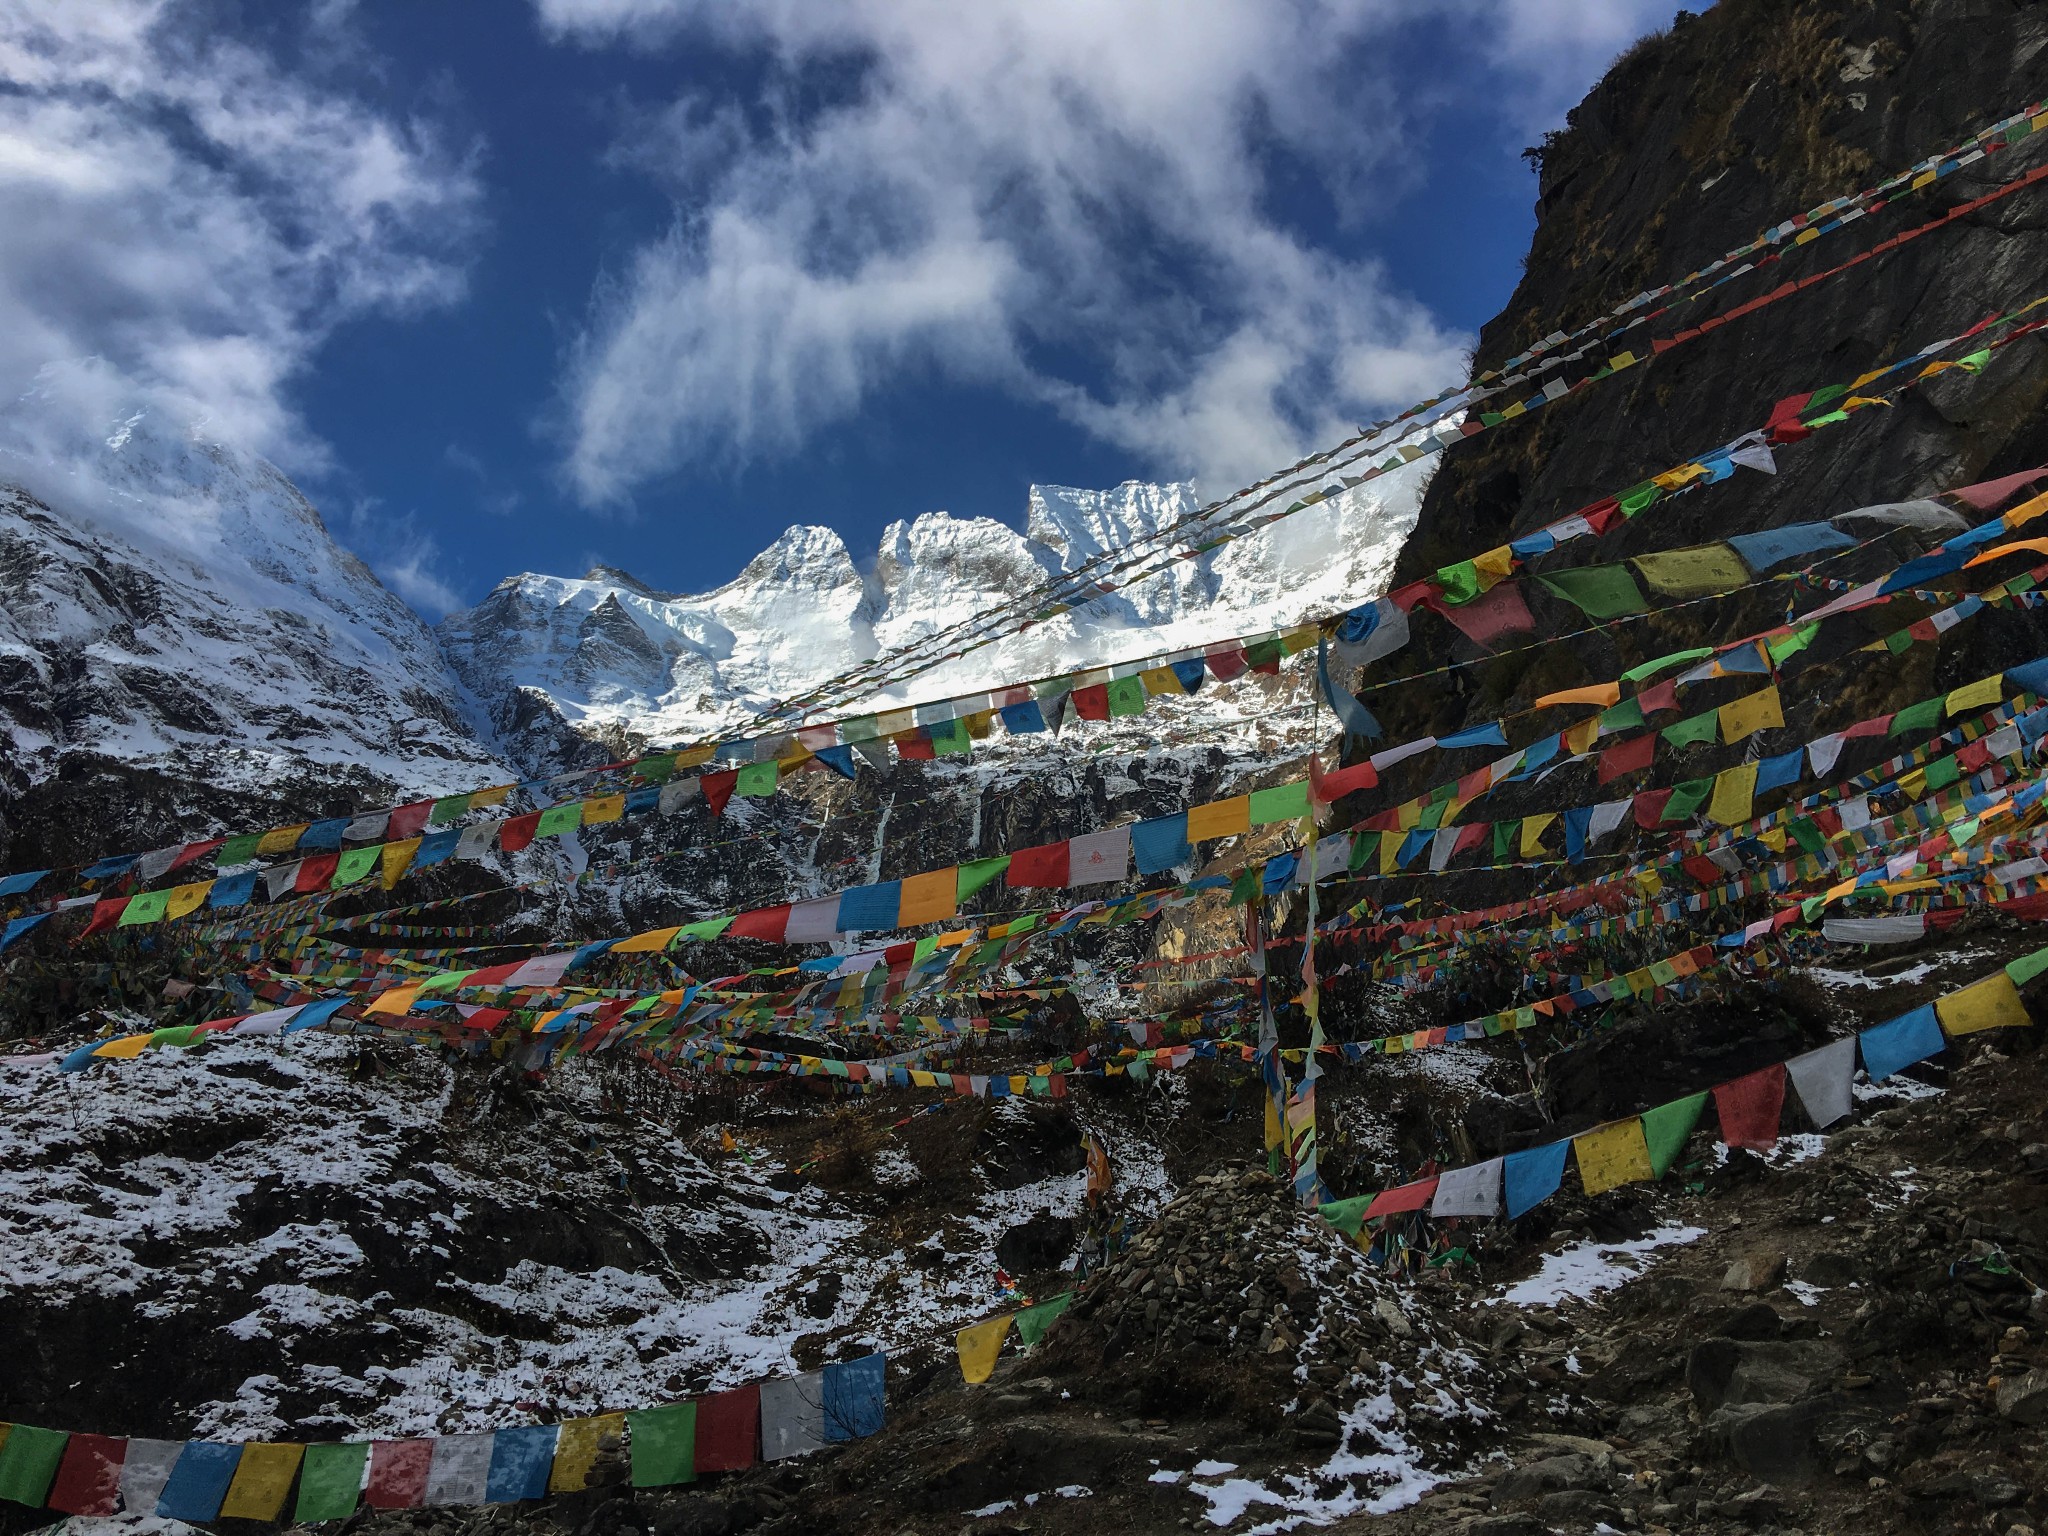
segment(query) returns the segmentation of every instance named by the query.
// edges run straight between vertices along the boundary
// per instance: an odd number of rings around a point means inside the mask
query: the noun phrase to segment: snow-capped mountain
[[[154,776],[172,817],[190,812],[207,791],[277,795],[448,792],[506,776],[473,724],[477,711],[422,621],[330,536],[314,506],[268,461],[133,412],[90,441],[54,440],[33,396],[11,411],[0,447],[0,734],[5,734],[5,786],[14,793],[111,764]]]
[[[446,618],[438,632],[450,662],[506,734],[541,701],[575,727],[618,726],[654,740],[693,738],[736,727],[762,708],[850,665],[1011,601],[1022,590],[1172,523],[1199,505],[1193,486],[1128,483],[1109,491],[1033,487],[1023,534],[996,520],[933,512],[888,526],[874,555],[859,559],[831,529],[793,525],[729,583],[699,596],[670,593],[607,566],[576,579],[526,573],[506,579],[476,608]],[[1355,491],[1196,560],[1176,561],[1166,571],[917,679],[886,697],[924,699],[1201,642],[1349,606],[1377,593],[1414,518],[1420,475]]]

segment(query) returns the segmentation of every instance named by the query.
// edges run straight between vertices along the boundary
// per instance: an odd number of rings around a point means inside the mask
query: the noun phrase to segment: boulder
[[[1787,1258],[1783,1251],[1743,1255],[1730,1265],[1721,1282],[1721,1289],[1740,1292],[1756,1292],[1770,1289],[1782,1283],[1787,1267]]]
[[[2048,1370],[2036,1369],[2002,1381],[1997,1389],[1996,1404],[2000,1415],[2022,1424],[2033,1425],[2048,1423]]]
[[[1494,1503],[1500,1504],[1563,1491],[1585,1489],[1604,1490],[1605,1480],[1593,1458],[1580,1453],[1568,1453],[1531,1462],[1515,1468],[1503,1475],[1493,1491]]]
[[[1725,1406],[1792,1403],[1810,1395],[1817,1383],[1830,1377],[1842,1361],[1834,1348],[1818,1341],[1759,1341],[1718,1337],[1705,1340],[1694,1348],[1687,1360],[1686,1383],[1702,1412],[1710,1413]]]
[[[1788,1404],[1745,1403],[1721,1407],[1708,1416],[1702,1433],[1708,1450],[1754,1475],[1765,1477],[1804,1476],[1816,1466],[1815,1431],[1819,1424],[1842,1405],[1833,1395]]]

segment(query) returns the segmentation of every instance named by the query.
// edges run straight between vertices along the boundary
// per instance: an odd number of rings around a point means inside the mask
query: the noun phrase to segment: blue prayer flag
[[[532,1425],[501,1429],[495,1432],[485,1492],[486,1502],[501,1503],[543,1498],[547,1493],[558,1433],[557,1425]]]
[[[891,881],[877,884],[852,887],[841,894],[836,926],[842,931],[891,929],[897,926],[900,911],[901,881]]]
[[[1855,546],[1858,541],[1825,521],[1792,525],[1762,532],[1732,536],[1727,540],[1753,574],[1759,574],[1794,556]]]
[[[1132,854],[1137,870],[1144,875],[1154,875],[1194,861],[1195,853],[1187,837],[1188,816],[1184,813],[1138,822],[1131,829]]]
[[[21,872],[0,878],[0,897],[16,895],[27,892],[45,876],[50,870],[41,870]]]
[[[216,877],[209,892],[208,907],[216,909],[230,908],[246,904],[252,896],[259,872],[253,869],[238,874]]]
[[[863,1438],[878,1433],[884,1425],[886,1355],[880,1351],[850,1362],[828,1364],[823,1371],[823,1403],[824,1439],[829,1442]]]
[[[1754,791],[1759,792],[1795,783],[1801,776],[1801,763],[1805,748],[1796,748],[1791,751],[1777,756],[1763,758],[1758,763]]]
[[[154,1510],[156,1516],[202,1524],[216,1519],[243,1452],[240,1444],[199,1441],[188,1441],[165,1483]]]
[[[1859,1040],[1866,1071],[1873,1082],[1881,1081],[1910,1065],[1938,1054],[1947,1045],[1934,1008],[1929,1003],[1885,1023],[1860,1032]]]
[[[1493,746],[1505,746],[1507,741],[1504,729],[1498,721],[1468,728],[1448,736],[1438,738],[1436,745],[1440,748],[1456,748],[1486,745]]]
[[[1511,1219],[1517,1218],[1556,1192],[1560,1185],[1570,1142],[1566,1140],[1506,1156],[1503,1175],[1506,1214]]]
[[[1027,700],[1020,703],[1004,706],[1001,711],[1006,730],[1011,734],[1042,733],[1048,729],[1039,703],[1035,700]]]

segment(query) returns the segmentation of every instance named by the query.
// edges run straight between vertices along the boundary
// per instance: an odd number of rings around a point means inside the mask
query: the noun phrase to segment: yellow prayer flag
[[[565,1420],[560,1425],[548,1486],[551,1493],[573,1493],[584,1489],[605,1440],[622,1441],[626,1416],[622,1411],[590,1417]]]
[[[1589,751],[1597,741],[1599,734],[1599,717],[1592,717],[1566,729],[1561,733],[1567,751],[1573,755],[1580,755]]]
[[[1664,887],[1662,879],[1654,869],[1642,869],[1636,873],[1635,880],[1640,892],[1646,897],[1655,897]]]
[[[113,1059],[133,1059],[141,1055],[148,1045],[151,1035],[145,1033],[114,1038],[98,1045],[93,1054],[97,1057]]]
[[[1397,829],[1404,831],[1413,830],[1420,821],[1422,806],[1420,799],[1412,799],[1395,808]]]
[[[1250,815],[1249,796],[1239,796],[1227,800],[1194,807],[1189,812],[1187,835],[1189,841],[1193,842],[1246,833],[1250,831]]]
[[[1760,729],[1782,727],[1784,723],[1779,689],[1775,685],[1722,706],[1717,710],[1723,741],[1731,744],[1745,739]]]
[[[582,825],[594,825],[617,821],[624,815],[624,797],[621,793],[588,798],[583,803]]]
[[[674,768],[679,769],[700,766],[712,760],[716,750],[715,746],[707,744],[682,750],[676,754]]]
[[[420,984],[390,989],[379,995],[366,1009],[366,1013],[405,1014],[421,989]]]
[[[956,1348],[963,1379],[968,1385],[985,1383],[992,1373],[1016,1315],[1011,1313],[961,1330],[956,1334]]]
[[[2004,514],[2001,520],[2008,531],[2016,528],[2048,511],[2048,492],[2034,496]]]
[[[1379,834],[1378,863],[1379,873],[1384,876],[1396,873],[1398,868],[1398,858],[1404,839],[1398,832],[1382,830]]]
[[[1896,781],[1900,790],[1909,798],[1916,800],[1926,791],[1926,774],[1924,768],[1914,768],[1900,775]]]
[[[1501,546],[1473,558],[1472,564],[1480,579],[1481,591],[1487,590],[1511,574],[1515,563],[1515,558],[1512,548]]]
[[[260,836],[256,851],[258,855],[273,855],[294,849],[300,837],[307,829],[308,824],[302,823],[293,826],[278,828],[267,831]]]
[[[1692,548],[1635,556],[1630,561],[1644,581],[1661,594],[1682,599],[1730,591],[1749,583],[1750,574],[1730,545],[1716,543]]]
[[[1970,709],[1987,707],[1998,703],[2003,698],[2003,673],[1961,687],[1948,694],[1945,701],[1945,714],[1951,717]]]
[[[1170,667],[1160,667],[1140,671],[1139,678],[1149,696],[1161,696],[1182,695],[1186,691],[1174,669]]]
[[[2001,1027],[2024,1025],[2032,1022],[2014,984],[2008,976],[2001,972],[1938,1000],[1935,1005],[1939,1021],[1948,1034],[1955,1036]]]
[[[471,809],[485,808],[502,804],[509,796],[512,785],[496,785],[472,792],[469,803]]]
[[[1746,763],[1725,770],[1715,776],[1713,790],[1708,809],[1709,818],[1724,826],[1732,826],[1747,820],[1751,816],[1757,768],[1755,763]]]
[[[297,1443],[245,1443],[233,1477],[218,1513],[220,1517],[268,1521],[278,1520],[297,1471],[305,1448]]]
[[[612,949],[612,953],[647,953],[664,951],[682,929],[678,926],[646,931],[632,936],[615,944]]]
[[[1640,1118],[1633,1119],[1587,1132],[1574,1138],[1574,1149],[1585,1193],[1592,1196],[1627,1183],[1651,1180],[1655,1177]]]
[[[973,740],[986,740],[992,735],[993,723],[998,711],[992,709],[972,713],[964,717],[969,736]],[[806,756],[812,755],[806,750]]]
[[[167,902],[165,916],[167,920],[180,918],[197,909],[206,901],[214,882],[207,880],[178,886],[173,889]]]
[[[1549,825],[1556,820],[1556,813],[1533,813],[1522,820],[1519,849],[1521,858],[1534,857],[1542,852],[1540,838]]]
[[[898,926],[907,927],[949,919],[957,913],[957,868],[948,868],[903,879],[900,886]]]
[[[1322,636],[1321,627],[1307,623],[1288,631],[1280,637],[1285,654],[1292,655],[1316,648]]]
[[[937,1087],[937,1078],[935,1074],[927,1070],[919,1069],[912,1069],[911,1074],[914,1086],[927,1087]]]
[[[1854,878],[1836,884],[1827,889],[1823,894],[1823,901],[1829,903],[1848,895],[1853,894],[1858,888],[1858,883]]]
[[[1787,831],[1782,825],[1764,830],[1760,835],[1760,840],[1773,852],[1782,853],[1785,849],[1787,841]]]
[[[399,842],[384,844],[380,850],[381,880],[384,889],[393,889],[410,864],[421,840],[416,837]]]

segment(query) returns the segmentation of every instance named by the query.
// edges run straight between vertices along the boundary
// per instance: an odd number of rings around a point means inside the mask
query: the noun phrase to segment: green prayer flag
[[[1619,509],[1625,518],[1632,518],[1658,500],[1661,494],[1660,488],[1653,483],[1646,482],[1619,497]]]
[[[1382,832],[1375,830],[1368,832],[1355,832],[1348,861],[1348,871],[1357,871],[1376,862]]]
[[[257,856],[257,850],[262,834],[245,834],[229,838],[216,853],[216,868],[227,868],[250,862]]]
[[[1435,579],[1442,589],[1442,600],[1454,606],[1471,602],[1481,594],[1477,569],[1472,559],[1437,569]]]
[[[1701,742],[1712,742],[1719,738],[1719,719],[1717,710],[1709,710],[1662,728],[1660,734],[1665,741],[1675,747]]]
[[[1934,698],[1914,705],[1894,715],[1887,733],[1889,738],[1919,730],[1929,729],[1939,724],[1943,717],[1944,698]]]
[[[1144,714],[1146,707],[1146,696],[1144,686],[1139,676],[1111,679],[1106,688],[1108,706],[1110,717],[1123,717]]]
[[[1682,782],[1675,786],[1660,819],[1661,823],[1672,823],[1689,820],[1711,796],[1714,780],[1711,776]]]
[[[1766,648],[1773,665],[1778,665],[1791,656],[1806,649],[1819,633],[1821,625],[1817,622],[1806,625],[1790,634],[1778,637],[1768,642]]]
[[[1706,1091],[1648,1110],[1640,1117],[1654,1175],[1660,1177],[1670,1168],[1696,1125],[1708,1097]]]
[[[364,1468],[371,1446],[365,1443],[316,1443],[307,1445],[301,1463],[298,1495],[293,1518],[297,1524],[345,1519],[355,1512],[363,1481]]]
[[[642,782],[661,783],[672,777],[677,755],[673,753],[651,754],[640,759],[632,766],[631,775]]]
[[[961,755],[971,752],[972,738],[964,719],[936,722],[926,729],[936,755]]]
[[[1249,797],[1250,822],[1254,825],[1297,819],[1309,814],[1309,782],[1305,779],[1266,789],[1255,791]]]
[[[470,794],[465,793],[439,798],[434,801],[429,814],[429,824],[442,825],[458,819],[469,810]]]
[[[838,729],[840,741],[848,744],[875,740],[879,733],[879,717],[871,714],[852,718],[841,722]]]
[[[1885,636],[1883,642],[1888,652],[1895,655],[1909,649],[1914,642],[1910,630],[1900,630]]]
[[[1578,607],[1589,617],[1598,620],[1647,612],[1647,604],[1627,566],[1616,564],[1558,571],[1540,575],[1536,579],[1546,589]]]
[[[1512,821],[1497,821],[1492,825],[1491,858],[1494,864],[1507,863],[1515,857],[1521,821],[1517,819]]]
[[[2008,962],[2004,968],[2006,976],[2016,986],[2024,986],[2036,976],[2048,969],[2048,948],[2043,948]]]
[[[1646,720],[1639,698],[1632,697],[1605,710],[1598,718],[1598,731],[1603,734],[1645,726]]]
[[[750,797],[765,797],[774,795],[779,780],[780,764],[772,759],[765,762],[747,763],[738,769],[735,791],[738,795]]]
[[[1817,854],[1825,847],[1826,838],[1819,827],[1810,818],[1800,817],[1790,822],[1788,830],[1793,838],[1808,855]]]
[[[718,938],[734,920],[731,916],[721,916],[682,926],[672,942],[685,939],[707,941]]]
[[[630,1437],[631,1482],[634,1487],[662,1487],[695,1481],[695,1402],[687,1402],[626,1413]]]
[[[1425,805],[1419,813],[1415,828],[1409,830],[1426,830],[1433,831],[1440,828],[1447,808],[1446,803],[1441,801],[1434,801]]]
[[[1273,666],[1284,657],[1284,651],[1276,637],[1256,642],[1244,648],[1248,665],[1254,668]]]
[[[1035,1346],[1053,1324],[1067,1309],[1074,1299],[1074,1293],[1069,1290],[1021,1311],[1014,1316],[1014,1326],[1021,1345],[1027,1350]]]
[[[1931,790],[1939,790],[1955,783],[1962,777],[1962,770],[1956,757],[1952,754],[1934,760],[1924,767],[1924,778],[1926,787]]]
[[[1327,1202],[1318,1207],[1318,1213],[1322,1218],[1347,1236],[1356,1237],[1361,1229],[1365,1212],[1373,1201],[1375,1195],[1364,1195],[1339,1201]]]
[[[427,995],[456,990],[461,986],[466,978],[474,973],[473,969],[443,971],[432,975],[418,984],[418,995]]]
[[[535,835],[539,837],[560,836],[576,830],[581,825],[583,809],[582,801],[570,801],[547,808],[541,812]]]
[[[938,947],[938,939],[936,935],[927,935],[917,940],[913,951],[912,964],[917,965],[935,953]]]
[[[964,903],[981,889],[1002,876],[1007,869],[1010,861],[1007,854],[964,863],[957,869],[956,902]]]
[[[117,925],[124,927],[156,922],[163,919],[171,892],[167,888],[140,893],[132,897],[122,912]]]
[[[1234,877],[1227,904],[1234,906],[1246,905],[1259,897],[1262,887],[1264,864],[1260,863],[1246,867]]]
[[[21,1424],[6,1427],[6,1438],[0,1445],[0,1497],[34,1508],[42,1507],[69,1439],[68,1433]]]
[[[1716,653],[1712,647],[1702,647],[1675,652],[1640,664],[1622,673],[1621,680],[1629,682],[1637,682],[1684,664],[1709,658]]]
[[[382,851],[381,846],[373,846],[347,850],[342,853],[330,883],[332,888],[340,888],[365,878],[377,869]]]

